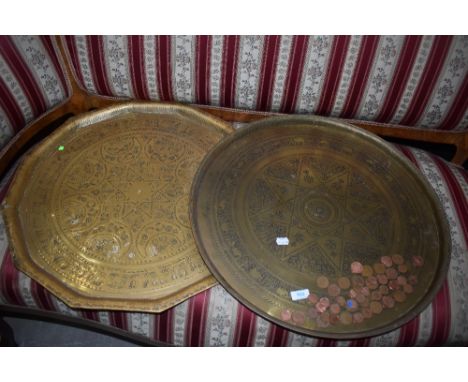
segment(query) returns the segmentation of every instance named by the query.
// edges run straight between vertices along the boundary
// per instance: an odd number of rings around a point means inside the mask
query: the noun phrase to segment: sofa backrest
[[[434,129],[466,129],[468,125],[468,36],[130,36],[68,36],[64,40],[79,83],[88,92],[106,96],[194,103],[264,111],[278,111],[288,113],[306,113],[383,122]]]
[[[69,86],[54,37],[48,36],[0,36],[0,149],[4,146],[14,134],[32,121],[68,98],[70,94]]]

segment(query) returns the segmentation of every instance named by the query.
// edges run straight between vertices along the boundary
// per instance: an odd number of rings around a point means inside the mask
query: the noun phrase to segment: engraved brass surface
[[[199,255],[192,235],[189,218],[189,195],[191,184],[199,164],[209,149],[222,138],[232,132],[232,128],[220,120],[181,105],[145,103],[131,103],[86,114],[68,121],[31,152],[20,165],[3,207],[15,263],[23,271],[73,307],[160,312],[201,291],[213,286],[216,282]]]
[[[352,126],[324,118],[298,117],[274,118],[248,125],[222,141],[206,156],[199,169],[192,187],[191,219],[195,238],[202,257],[219,282],[244,304],[257,313],[276,323],[298,332],[327,338],[348,339],[380,334],[400,326],[421,312],[434,297],[446,275],[450,253],[450,244],[446,220],[434,192],[409,161],[378,137]],[[309,297],[293,301],[291,292],[305,290],[310,293]]]

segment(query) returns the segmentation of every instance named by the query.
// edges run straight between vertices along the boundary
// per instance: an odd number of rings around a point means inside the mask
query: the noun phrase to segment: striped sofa
[[[100,99],[102,103],[138,99],[175,102],[265,112],[324,115],[373,124],[386,123],[389,129],[410,126],[424,139],[434,132],[444,131],[440,136],[459,137],[468,150],[468,36],[103,36],[0,36],[0,143],[3,174],[0,184],[0,200],[4,199],[19,159],[11,154],[41,122],[58,113],[77,114],[94,105],[90,100]],[[160,314],[72,309],[30,278],[15,268],[9,249],[3,221],[0,216],[0,303],[30,307],[95,321],[155,340],[177,345],[198,346],[400,346],[468,345],[468,172],[462,167],[421,149],[402,145],[395,145],[416,167],[430,183],[438,196],[449,221],[452,246],[450,269],[446,280],[433,302],[415,319],[398,329],[380,336],[350,341],[334,341],[299,335],[267,321],[240,304],[220,284]],[[242,123],[242,118],[232,122],[237,126]]]

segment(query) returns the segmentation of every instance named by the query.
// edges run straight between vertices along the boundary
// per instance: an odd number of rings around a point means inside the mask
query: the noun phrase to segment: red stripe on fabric
[[[432,303],[433,316],[431,336],[425,346],[440,346],[445,344],[449,336],[451,325],[451,313],[449,289],[447,279]]]
[[[266,346],[271,347],[283,347],[287,345],[289,334],[288,330],[285,329],[277,325],[271,323],[267,337]]]
[[[368,347],[370,343],[370,338],[362,338],[360,339],[352,340],[349,345],[351,347]]]
[[[165,342],[172,343],[173,341],[173,307],[165,312],[154,315],[154,339]]]
[[[43,286],[39,284],[39,283],[32,279],[31,280],[31,293],[36,303],[36,304],[39,308],[44,310],[55,311],[55,306],[50,298],[50,296]]]
[[[196,66],[195,71],[196,79],[195,86],[196,102],[199,104],[209,104],[210,100],[210,66],[211,58],[212,36],[196,36]]]
[[[106,67],[104,55],[104,49],[103,36],[87,36],[87,40],[88,56],[92,74],[93,80],[97,93],[101,95],[113,96],[108,84]]]
[[[253,340],[255,336],[256,316],[252,311],[239,304],[237,314],[236,325],[234,333],[233,346],[245,347],[253,345]]]
[[[0,78],[0,106],[4,111],[12,127],[14,132],[20,131],[26,124],[24,117],[21,110],[18,105],[13,95],[7,87],[2,78]]]
[[[361,102],[364,91],[368,82],[369,75],[371,71],[375,57],[380,37],[378,36],[364,36],[362,39],[361,45],[356,64],[349,88],[346,100],[343,107],[340,117],[345,118],[354,118]]]
[[[328,115],[331,113],[332,109],[338,89],[342,73],[343,73],[343,67],[351,38],[350,36],[335,36],[331,47],[330,56],[328,62],[327,73],[326,73],[319,102],[316,113],[320,115]]]
[[[422,36],[407,36],[405,40],[392,78],[380,112],[376,119],[378,122],[389,122],[392,118],[400,102],[407,82],[416,59],[419,48],[422,40]]]
[[[281,37],[279,36],[266,36],[265,39],[263,54],[258,91],[256,110],[266,111],[270,110],[271,106],[276,69],[279,53]]]
[[[0,288],[0,292],[3,297],[7,302],[11,304],[16,305],[27,306],[26,305],[20,293],[19,288],[19,273],[14,264],[12,256],[10,251],[7,247],[4,257],[0,270],[1,278]]]
[[[7,194],[14,177],[14,175],[12,175],[7,181],[3,187],[0,191],[0,204],[6,196],[6,194]]]
[[[319,339],[317,343],[317,346],[320,347],[332,347],[336,346],[337,341],[336,340],[328,339]]]
[[[438,128],[446,130],[454,129],[460,122],[468,108],[468,73],[467,73],[461,86],[445,118]]]
[[[286,113],[290,113],[294,112],[300,86],[305,58],[307,53],[308,42],[309,36],[295,36],[293,39],[288,69],[285,84],[285,92],[283,96],[281,107],[281,112]]]
[[[453,36],[436,36],[421,78],[413,96],[408,109],[400,123],[401,124],[410,126],[416,123],[420,118],[432,93],[441,71],[452,41]]]
[[[81,316],[86,319],[95,321],[99,322],[99,316],[97,312],[96,311],[88,310],[81,310]]]
[[[109,316],[111,325],[119,328],[124,330],[128,330],[128,323],[126,313],[124,312],[112,311],[114,312],[109,312]]]
[[[157,57],[156,62],[158,78],[158,88],[161,101],[166,101],[170,102],[173,101],[172,86],[172,74],[171,70],[172,66],[171,53],[171,36],[157,36],[156,39],[156,55]]]
[[[34,77],[15,46],[10,37],[3,37],[0,41],[0,54],[8,65],[22,89],[27,98],[32,109],[35,117],[41,114],[47,110],[47,106],[46,101],[40,87],[37,83]]]
[[[53,44],[50,36],[41,36],[40,39],[46,49],[49,56],[55,68],[55,71],[58,75],[62,84],[66,97],[70,95],[68,87],[62,67],[59,62],[58,55],[59,54],[56,50]]]
[[[210,291],[208,290],[198,294],[190,299],[189,302],[185,338],[186,346],[194,346],[196,347],[204,345],[205,327],[209,302]]]
[[[220,106],[227,107],[234,107],[235,105],[236,82],[237,72],[237,63],[239,51],[239,36],[225,36],[223,44],[222,74],[221,83],[220,102]]]
[[[409,347],[415,345],[418,337],[419,329],[419,315],[412,320],[400,328],[400,333],[398,342],[396,346],[402,346]]]
[[[147,100],[150,99],[148,91],[146,84],[146,78],[144,60],[144,47],[143,36],[130,36],[128,39],[129,61],[129,69],[131,76],[132,83],[132,87],[134,92],[134,96],[139,99],[143,99]]]
[[[65,40],[66,46],[68,49],[69,55],[71,60],[70,64],[74,67],[74,71],[77,77],[76,79],[82,88],[86,88],[83,76],[81,69],[80,60],[79,62],[78,54],[76,49],[75,40],[73,36],[65,36]]]

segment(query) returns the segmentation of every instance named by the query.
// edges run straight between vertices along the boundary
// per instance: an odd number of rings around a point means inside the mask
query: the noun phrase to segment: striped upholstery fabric
[[[160,314],[114,312],[71,309],[40,285],[16,269],[12,261],[5,232],[4,224],[0,216],[0,302],[29,306],[81,317],[124,329],[153,339],[186,346],[382,346],[468,345],[468,172],[421,150],[398,146],[402,153],[409,158],[429,181],[440,199],[449,222],[452,245],[451,261],[448,276],[442,288],[430,306],[418,317],[401,328],[381,336],[351,341],[338,341],[326,340],[299,335],[268,322],[241,305],[220,286],[216,286]],[[0,187],[0,199],[4,198],[11,177],[10,173]]]
[[[86,91],[99,95],[214,105],[236,108],[291,113],[305,113],[384,122],[434,129],[468,129],[468,36],[198,36],[69,36],[63,38],[78,81]]]
[[[0,149],[7,143],[9,139],[30,122],[67,99],[69,95],[68,83],[67,83],[59,54],[53,38],[49,36],[0,36]]]

